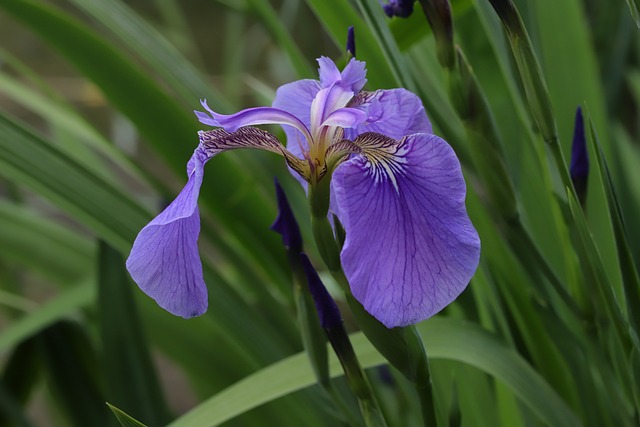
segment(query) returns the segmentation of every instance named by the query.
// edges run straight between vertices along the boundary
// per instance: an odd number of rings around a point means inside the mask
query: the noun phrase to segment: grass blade
[[[471,365],[495,377],[506,385],[548,425],[561,427],[581,425],[574,414],[541,377],[516,353],[505,347],[490,334],[470,324],[443,318],[435,318],[418,326],[432,358],[454,360]],[[208,427],[218,425],[252,408],[310,385],[316,380],[305,354],[298,354],[274,364],[246,378],[206,401],[190,412],[169,425],[169,427]],[[376,352],[362,334],[358,333],[351,337],[359,359],[364,367],[371,367],[384,363],[382,356]],[[330,362],[332,376],[340,375],[341,369],[337,360],[333,357]]]
[[[133,293],[133,288],[125,268],[122,255],[101,241],[99,253],[99,270],[98,274],[100,321],[103,360],[107,386],[107,396],[110,401],[151,425],[164,425],[169,419],[167,408],[150,356],[146,339],[138,316]]]

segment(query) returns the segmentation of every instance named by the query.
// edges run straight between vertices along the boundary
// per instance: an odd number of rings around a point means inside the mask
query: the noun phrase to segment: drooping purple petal
[[[380,135],[371,137],[368,133],[355,141],[363,148],[363,154],[355,156],[338,167],[333,176],[332,189],[338,206],[339,218],[346,231],[346,238],[341,255],[342,264],[354,295],[372,315],[388,327],[404,326],[418,322],[432,316],[454,300],[465,288],[477,268],[480,251],[480,240],[467,215],[464,202],[466,190],[459,163],[451,147],[443,140],[433,135],[417,134],[406,137],[398,143]]]
[[[363,92],[357,95],[348,106],[364,110],[370,118],[355,130],[345,132],[345,136],[350,139],[354,139],[357,135],[367,132],[373,132],[382,134],[398,140],[405,136],[417,133],[432,133],[432,128],[421,101],[416,95],[404,89],[393,89],[389,90],[380,90],[373,92]]]
[[[161,213],[139,232],[126,263],[128,270],[140,289],[152,298],[164,309],[175,315],[188,318],[200,315],[206,311],[208,303],[206,286],[203,279],[202,267],[197,244],[200,228],[199,213],[197,207],[197,200],[203,177],[203,167],[208,158],[199,147],[194,153],[188,164],[188,182],[175,200]]]
[[[227,115],[219,114],[213,111],[207,106],[206,101],[202,100],[202,105],[209,113],[214,120],[211,120],[203,113],[196,111],[196,115],[202,123],[224,128],[227,132],[234,132],[240,128],[253,125],[268,124],[279,124],[292,126],[300,131],[306,137],[310,138],[307,127],[294,115],[286,111],[277,108],[269,107],[258,107],[246,109],[231,115]]]

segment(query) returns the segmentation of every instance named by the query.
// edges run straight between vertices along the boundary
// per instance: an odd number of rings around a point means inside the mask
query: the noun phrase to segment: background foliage
[[[276,214],[272,177],[279,176],[306,234],[307,250],[318,261],[309,231],[305,195],[279,159],[264,153],[233,152],[216,158],[208,164],[201,200],[203,221],[202,250],[211,303],[207,315],[186,322],[163,311],[131,284],[123,262],[139,229],[177,193],[200,126],[191,112],[204,97],[216,111],[230,113],[251,105],[269,105],[279,84],[316,75],[314,58],[325,55],[343,63],[347,26],[355,25],[358,58],[368,63],[368,89],[406,87],[421,96],[436,130],[459,154],[468,184],[467,206],[484,245],[480,267],[466,292],[442,314],[417,326],[430,356],[439,425],[488,426],[631,426],[640,423],[640,357],[637,330],[640,320],[640,222],[639,131],[640,78],[637,9],[632,0],[516,0],[547,86],[563,155],[569,160],[576,107],[585,111],[591,168],[586,202],[583,207],[563,183],[561,170],[538,131],[515,57],[498,16],[487,0],[452,0],[455,40],[472,68],[495,123],[495,135],[486,134],[449,96],[451,73],[440,65],[431,29],[418,5],[409,19],[385,18],[377,0],[218,0],[179,1],[68,0],[2,0],[0,12],[0,426],[94,426],[137,425],[127,414],[150,426],[273,425],[334,426],[346,422],[315,381],[302,347],[296,320],[289,267],[279,237],[268,229]],[[413,392],[361,335],[345,309],[356,349],[392,426],[421,425]],[[518,217],[508,217],[490,189],[494,171],[482,166],[482,157],[497,151],[516,196]],[[355,402],[339,377],[335,382],[348,408],[357,413]],[[333,376],[340,373],[337,361],[332,361]]]

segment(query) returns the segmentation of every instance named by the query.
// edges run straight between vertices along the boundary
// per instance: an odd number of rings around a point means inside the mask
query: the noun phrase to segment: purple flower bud
[[[355,38],[354,27],[350,26],[348,29],[347,42],[346,46],[346,50],[351,56],[355,58],[356,56],[356,51]]]
[[[390,17],[397,16],[402,18],[406,18],[410,16],[413,12],[414,0],[390,0],[389,3],[382,6],[385,13]]]
[[[306,254],[302,253],[300,259],[307,278],[309,289],[315,304],[322,328],[328,331],[342,326],[342,320],[340,312],[335,302],[325,287]]]
[[[297,254],[302,252],[302,237],[296,220],[285,194],[277,179],[274,179],[279,213],[275,221],[271,227],[272,230],[281,234],[283,243],[286,248],[293,253]]]
[[[586,197],[589,168],[589,160],[586,142],[582,112],[579,106],[576,112],[571,154],[570,173],[571,179],[576,190],[579,199],[583,204]]]

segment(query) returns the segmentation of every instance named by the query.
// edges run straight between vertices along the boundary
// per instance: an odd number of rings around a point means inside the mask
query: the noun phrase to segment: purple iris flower
[[[318,58],[320,80],[297,80],[279,88],[272,107],[249,108],[232,115],[217,114],[202,102],[207,113],[195,112],[200,121],[217,129],[198,132],[200,142],[187,166],[188,182],[177,198],[139,233],[127,262],[127,268],[141,289],[169,312],[186,318],[202,314],[207,309],[207,293],[197,246],[200,225],[197,203],[205,163],[220,152],[240,148],[255,148],[282,155],[291,169],[305,185],[315,186],[321,179],[331,179],[331,211],[338,217],[347,234],[341,253],[341,262],[353,294],[371,314],[388,327],[409,325],[430,317],[454,300],[464,290],[479,263],[480,241],[465,209],[466,188],[459,162],[450,146],[434,134],[419,97],[406,90],[398,89],[361,92],[366,80],[365,62],[352,59],[341,72],[329,58]],[[287,136],[286,148],[272,135],[251,125],[281,124]]]

